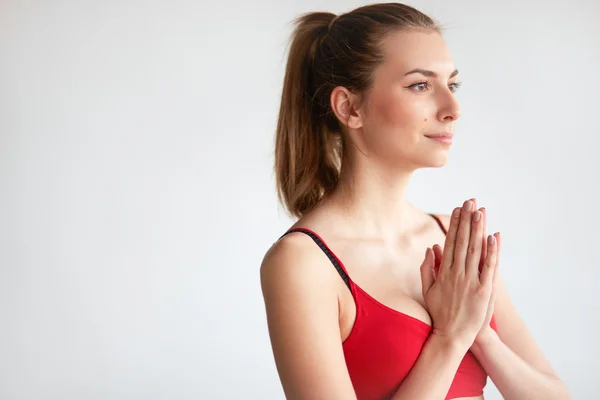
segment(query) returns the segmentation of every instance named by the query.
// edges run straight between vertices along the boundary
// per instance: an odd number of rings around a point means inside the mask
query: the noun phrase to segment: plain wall
[[[274,134],[291,20],[301,12],[321,10],[343,12],[366,3],[351,1],[166,2],[133,0],[83,2],[2,0],[0,4],[0,393],[2,400],[189,399],[283,399],[271,352],[259,282],[259,267],[264,253],[292,222],[277,203],[272,169]],[[517,309],[575,399],[600,399],[600,321],[600,265],[598,253],[600,149],[600,2],[591,0],[563,2],[519,1],[429,1],[409,2],[441,22],[464,84],[458,94],[463,113],[447,166],[418,172],[408,191],[412,202],[428,212],[446,213],[473,195],[489,211],[489,230],[503,232],[502,274]],[[487,399],[501,398],[490,382]]]

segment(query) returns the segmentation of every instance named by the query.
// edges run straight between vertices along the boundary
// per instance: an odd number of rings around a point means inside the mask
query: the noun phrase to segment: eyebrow
[[[432,71],[419,68],[416,68],[406,73],[405,76],[416,73],[418,73],[428,77],[433,77],[437,78],[438,74]],[[459,71],[456,69],[451,73],[450,78],[451,78],[457,75]]]

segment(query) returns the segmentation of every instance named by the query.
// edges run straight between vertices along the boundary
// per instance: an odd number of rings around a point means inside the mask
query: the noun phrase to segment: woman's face
[[[460,109],[453,93],[458,86],[455,66],[445,42],[439,33],[413,30],[394,33],[386,41],[383,47],[386,59],[375,71],[373,85],[359,111],[362,128],[353,133],[353,139],[367,156],[387,165],[412,170],[422,167],[435,167],[443,165],[446,161],[451,140],[442,141],[431,138],[431,135],[453,135],[456,121],[460,116]]]

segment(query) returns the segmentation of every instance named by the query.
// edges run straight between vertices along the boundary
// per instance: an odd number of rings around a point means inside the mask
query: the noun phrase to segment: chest
[[[424,302],[421,282],[420,267],[424,257],[427,244],[423,243],[411,243],[394,248],[377,243],[362,243],[344,248],[342,260],[351,279],[363,294],[362,298],[383,308],[415,318],[431,326],[431,319]],[[354,325],[357,313],[355,301],[351,293],[346,287],[342,287],[340,293],[340,328],[343,340],[348,337]]]
[[[422,240],[408,240],[395,246],[391,246],[378,243],[364,243],[346,246],[343,251],[344,257],[344,264],[350,277],[357,285],[371,296],[388,307],[395,309],[401,309],[413,303],[425,307],[422,294],[420,267],[424,258],[426,248],[434,243]]]

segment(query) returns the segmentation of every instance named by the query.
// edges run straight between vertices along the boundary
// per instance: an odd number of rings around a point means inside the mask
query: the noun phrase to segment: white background
[[[343,12],[363,4],[356,1],[123,1],[0,1],[0,396],[3,400],[188,399],[283,399],[270,348],[259,282],[259,266],[265,251],[292,222],[277,204],[272,169],[274,132],[291,20],[304,10]],[[575,399],[600,399],[600,314],[598,237],[599,233],[600,61],[600,2],[589,0],[562,2],[522,1],[430,1],[409,3],[442,22],[464,85],[458,93],[463,113],[447,167],[417,172],[408,193],[412,202],[427,211],[445,213],[474,195],[489,211],[489,230],[503,232],[503,276],[517,308]],[[486,392],[489,399],[501,398],[490,383]]]

